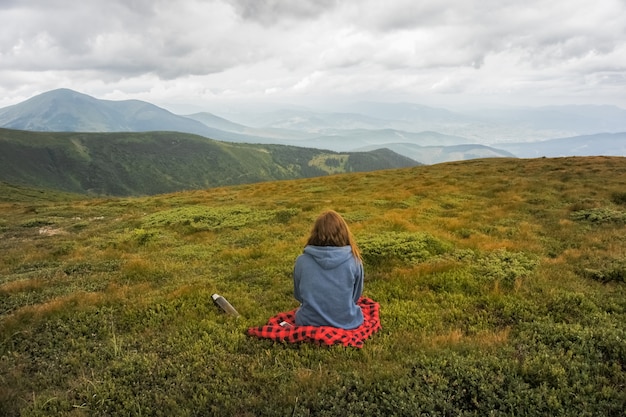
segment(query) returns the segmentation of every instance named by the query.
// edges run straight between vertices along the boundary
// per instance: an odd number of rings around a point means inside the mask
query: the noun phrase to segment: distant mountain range
[[[0,109],[0,127],[30,131],[83,132],[132,132],[169,131],[195,134],[220,141],[256,144],[278,144],[343,152],[371,150],[385,148],[421,163],[430,164],[465,159],[492,157],[520,157],[586,155],[625,155],[626,110],[613,106],[549,106],[538,108],[505,108],[474,110],[461,113],[409,103],[356,103],[334,112],[322,112],[299,108],[249,113],[231,113],[226,117],[206,112],[187,115],[177,115],[155,105],[137,100],[115,101],[101,100],[67,89],[60,89],[44,93],[18,104]]]
[[[514,143],[500,144],[499,147],[512,153],[521,158],[552,157],[601,155],[606,156],[626,156],[626,132],[618,133],[603,133],[565,138],[561,138],[543,141],[528,143]]]
[[[576,105],[564,106],[478,108],[457,112],[410,103],[383,103],[361,102],[338,107],[332,112],[315,112],[305,109],[274,110],[261,112],[235,111],[219,115],[243,125],[259,128],[281,127],[294,129],[318,135],[329,131],[362,129],[371,130],[383,130],[387,129],[405,132],[437,132],[441,134],[463,138],[463,143],[476,143],[485,145],[496,146],[501,143],[533,142],[550,139],[579,136],[600,133],[614,133],[626,131],[626,110],[615,106]],[[442,144],[433,144],[415,143],[423,146],[438,145]]]
[[[35,132],[0,128],[0,181],[13,184],[87,194],[124,196],[156,194],[256,182],[313,177],[337,173],[366,171],[415,166],[417,162],[386,149],[364,152],[339,153],[315,149],[281,145],[260,145],[220,142],[197,135],[177,132],[128,132],[106,133],[50,132]]]

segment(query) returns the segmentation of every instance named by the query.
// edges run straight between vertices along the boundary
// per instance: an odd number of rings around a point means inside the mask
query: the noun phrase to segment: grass
[[[626,407],[626,229],[625,220],[626,158],[592,157],[526,160],[488,159],[413,168],[237,186],[139,198],[81,199],[11,188],[11,197],[0,201],[0,416],[162,416],[231,415],[247,416],[418,415],[473,416],[496,415],[621,415]],[[245,328],[263,324],[272,314],[296,307],[290,273],[317,213],[330,207],[345,215],[361,247],[365,261],[365,295],[380,302],[383,329],[360,349],[279,344],[246,337]],[[220,313],[209,297],[216,292],[225,296],[242,315],[238,320]]]

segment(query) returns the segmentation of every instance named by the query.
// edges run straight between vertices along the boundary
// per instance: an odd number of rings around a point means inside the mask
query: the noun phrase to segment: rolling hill
[[[388,149],[401,155],[417,160],[427,165],[448,162],[486,158],[506,158],[517,157],[513,153],[487,146],[478,144],[465,144],[446,146],[421,146],[410,143],[388,143],[383,145]],[[375,145],[370,145],[356,150],[363,151],[370,151],[380,148]]]
[[[257,145],[220,142],[200,136],[175,132],[114,133],[30,132],[17,130],[0,129],[0,180],[8,183],[50,188],[69,192],[111,195],[143,195],[255,182],[310,177],[346,172],[368,171],[419,165],[415,161],[385,149],[368,152],[339,153],[315,149],[281,145]]]

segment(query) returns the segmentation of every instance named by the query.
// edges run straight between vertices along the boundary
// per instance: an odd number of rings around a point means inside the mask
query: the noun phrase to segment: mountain
[[[513,153],[487,146],[476,144],[464,144],[448,146],[421,146],[410,143],[393,143],[384,145],[386,148],[396,153],[407,157],[428,165],[456,161],[475,159],[503,157],[507,158],[516,157]],[[377,149],[376,145],[371,145],[357,150],[361,151],[371,151]]]
[[[184,116],[186,117],[201,122],[211,130],[210,137],[217,140],[252,143],[295,144],[299,141],[314,137],[316,135],[301,131],[277,128],[257,128],[251,127],[237,123],[231,121],[207,112],[202,112]]]
[[[200,136],[177,132],[132,132],[104,133],[36,132],[0,129],[0,181],[34,187],[41,187],[70,192],[120,196],[157,194],[177,191],[265,181],[322,176],[335,173],[368,171],[420,165],[416,162],[386,149],[369,152],[340,153],[315,149],[281,145],[257,145],[220,142]]]
[[[92,132],[161,131],[166,130],[198,134],[206,136],[211,134],[211,130],[198,121],[176,115],[166,110],[149,103],[137,100],[113,101],[99,99],[67,89],[58,89],[41,94],[18,104],[0,109],[0,127],[14,129],[35,131],[78,132]]]
[[[263,111],[245,114],[237,114],[241,119],[238,123],[257,128],[272,128],[292,130],[309,133],[320,134],[331,129],[373,129],[396,128],[394,121],[370,116],[357,113],[341,112],[322,112],[299,108],[287,108],[265,112]]]
[[[506,142],[512,143],[543,140],[605,132],[610,133],[626,131],[626,110],[616,106],[596,105],[525,107],[479,107],[458,111],[454,111],[411,103],[392,103],[358,102],[334,106],[333,110],[317,111],[302,108],[251,112],[225,112],[222,116],[249,126],[268,128],[289,128],[323,135],[332,130],[348,130],[357,129],[380,130],[390,129],[409,132],[435,131],[447,135],[466,138],[465,143],[492,144]]]
[[[18,104],[0,109],[0,127],[37,131],[98,132],[127,132],[168,131],[190,133],[221,141],[256,144],[274,144],[323,149],[339,152],[353,151],[367,147],[371,149],[393,146],[408,152],[408,148],[397,144],[412,144],[414,150],[404,155],[413,158],[416,147],[472,145],[489,146],[476,152],[454,149],[431,149],[423,162],[440,159],[431,157],[433,153],[440,152],[444,161],[455,157],[473,159],[476,155],[510,153],[522,157],[545,154],[554,156],[577,155],[583,148],[585,155],[625,155],[619,145],[605,147],[601,141],[579,145],[574,138],[599,134],[614,134],[626,131],[626,110],[613,106],[567,106],[474,108],[462,111],[453,111],[411,103],[388,103],[362,102],[328,106],[321,111],[300,107],[258,109],[254,111],[238,109],[220,109],[224,114],[204,112],[181,116],[146,102],[136,100],[116,101],[100,100],[68,89],[60,89],[44,93]],[[542,144],[555,138],[570,138]]]
[[[444,146],[466,144],[470,140],[458,136],[446,135],[436,132],[423,131],[418,133],[387,128],[383,129],[366,128],[344,129],[334,128],[330,126],[337,123],[337,119],[333,122],[326,120],[321,116],[305,116],[306,112],[300,110],[296,112],[302,116],[299,120],[301,130],[276,127],[250,127],[230,121],[210,113],[199,113],[185,116],[204,123],[212,132],[212,138],[218,140],[253,143],[271,143],[327,149],[339,152],[359,150],[365,146],[391,144],[400,141],[423,146]],[[279,125],[287,121],[273,122]],[[353,124],[358,118],[353,120],[348,124]],[[336,117],[348,117],[344,114]],[[313,119],[318,123],[316,128]]]
[[[626,132],[620,133],[603,133],[597,134],[555,139],[543,141],[526,143],[511,143],[497,144],[498,148],[506,150],[522,158],[551,157],[574,156],[593,156],[597,155],[612,156],[626,156]]]
[[[389,103],[359,102],[337,107],[333,110],[317,111],[306,108],[285,108],[268,111],[244,112],[235,112],[227,113],[229,120],[238,120],[238,123],[259,128],[278,128],[320,133],[330,130],[371,129],[377,130],[384,129],[404,130],[414,132],[429,130],[429,126],[468,124],[472,119],[461,114],[438,108],[409,103]]]
[[[207,126],[212,128],[230,132],[242,133],[246,133],[250,128],[241,124],[232,122],[232,121],[226,119],[207,112],[194,113],[196,114],[185,115],[185,117],[195,120]]]
[[[413,103],[400,102],[396,103],[357,102],[351,104],[346,110],[365,115],[370,117],[394,121],[401,121],[413,124],[422,123],[467,123],[473,119],[465,115],[445,109],[432,107]]]
[[[360,150],[367,146],[373,149],[400,142],[405,143],[410,143],[417,146],[446,146],[459,145],[469,142],[466,138],[442,134],[435,132],[421,132],[417,133],[402,131],[391,129],[373,130],[363,129],[355,129],[351,130],[337,130],[329,132],[325,135],[312,138],[306,140],[307,146],[335,150],[335,151]]]
[[[499,108],[484,109],[467,113],[475,120],[496,124],[516,127],[536,131],[570,132],[579,135],[604,132],[613,132],[626,131],[626,110],[615,106],[601,105],[570,105],[566,106],[545,106],[534,108],[528,108],[524,107],[516,108],[503,107]]]
[[[301,146],[332,150],[337,152],[370,150],[377,149],[383,146],[389,148],[400,141],[420,147],[429,146],[456,146],[469,143],[469,139],[458,136],[447,135],[432,131],[412,132],[393,129],[375,129],[371,128],[341,129],[330,127],[337,124],[337,118],[334,123],[324,119],[321,115],[315,116],[306,116],[307,112],[300,110],[296,112],[287,112],[292,115],[297,114],[301,116],[299,122],[304,131],[275,127],[259,127],[255,128],[236,123],[209,113],[199,113],[185,116],[204,123],[209,129],[214,129],[212,137],[218,140],[254,143],[272,143]],[[351,118],[351,124],[359,120],[374,120],[368,119]],[[279,122],[275,120],[270,125],[286,123],[284,119]],[[343,114],[336,117],[345,118],[351,115]],[[316,128],[313,120],[319,123]],[[316,131],[323,131],[321,135]]]

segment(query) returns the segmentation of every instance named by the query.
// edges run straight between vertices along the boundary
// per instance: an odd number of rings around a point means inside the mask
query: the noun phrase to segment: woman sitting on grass
[[[247,335],[289,343],[309,342],[324,345],[342,344],[347,347],[361,348],[369,337],[381,329],[379,314],[380,305],[372,299],[361,296],[363,289],[363,266],[359,250],[345,221],[339,214],[333,211],[326,211],[317,218],[303,252],[296,260],[294,268],[294,296],[301,304],[299,308],[279,313],[269,318],[266,325],[248,328]]]
[[[358,328],[364,320],[361,308],[357,303],[362,294],[364,273],[360,253],[346,222],[337,212],[330,210],[321,214],[316,220],[303,252],[296,260],[294,270],[294,296],[301,304],[295,315],[295,324],[299,326],[330,326],[348,330]]]

